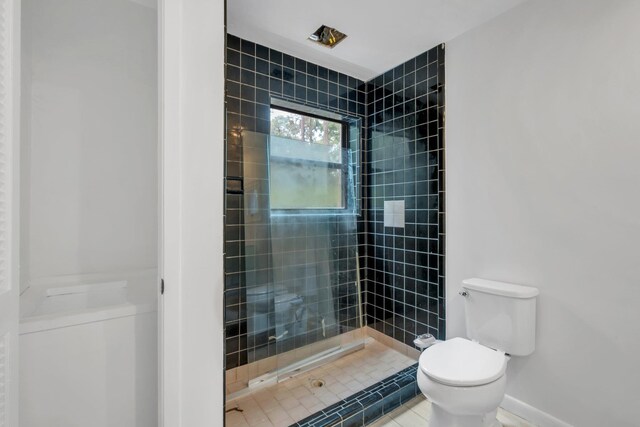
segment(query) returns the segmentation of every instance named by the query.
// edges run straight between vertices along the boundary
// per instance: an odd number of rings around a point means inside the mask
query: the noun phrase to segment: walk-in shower
[[[416,394],[414,365],[419,353],[412,344],[416,336],[428,332],[441,339],[444,335],[443,180],[442,134],[444,50],[437,46],[367,82],[229,34],[227,38],[226,76],[225,315],[227,426],[333,425],[338,419],[346,425],[362,425]]]

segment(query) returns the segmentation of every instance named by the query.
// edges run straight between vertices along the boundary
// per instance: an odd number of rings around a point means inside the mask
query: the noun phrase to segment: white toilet
[[[420,356],[417,377],[419,387],[432,403],[432,414],[429,427],[496,427],[501,425],[496,418],[497,409],[504,396],[506,384],[506,367],[510,356],[525,356],[533,353],[535,346],[536,299],[538,289],[531,287],[474,278],[463,281],[461,294],[465,299],[466,329],[468,338],[454,338],[429,346]]]

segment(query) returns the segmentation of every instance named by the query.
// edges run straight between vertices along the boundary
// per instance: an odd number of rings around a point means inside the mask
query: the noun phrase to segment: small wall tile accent
[[[405,203],[404,199],[399,201],[384,201],[384,227],[390,227],[405,228]]]
[[[303,427],[332,426],[349,427],[364,426],[389,413],[401,405],[408,402],[420,393],[417,383],[416,378],[418,364],[417,363],[389,377],[322,410],[317,412],[302,420],[291,425],[291,427]]]

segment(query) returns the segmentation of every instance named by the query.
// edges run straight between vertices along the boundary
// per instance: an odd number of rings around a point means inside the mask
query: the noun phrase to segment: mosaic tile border
[[[290,426],[291,427],[351,427],[364,426],[372,422],[412,399],[420,393],[416,379],[418,363],[417,363],[391,376],[320,411]]]

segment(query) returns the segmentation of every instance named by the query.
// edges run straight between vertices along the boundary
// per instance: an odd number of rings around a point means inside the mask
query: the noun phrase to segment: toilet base
[[[429,427],[502,427],[502,424],[497,420],[496,416],[497,410],[496,410],[484,415],[455,415],[447,412],[443,409],[432,403],[432,411],[429,424]]]

